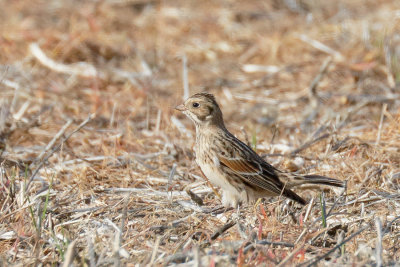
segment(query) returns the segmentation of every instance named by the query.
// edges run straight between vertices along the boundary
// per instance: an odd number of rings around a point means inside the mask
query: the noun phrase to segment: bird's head
[[[223,118],[222,113],[213,95],[208,93],[198,93],[188,98],[183,104],[179,105],[174,109],[176,109],[182,112],[194,122],[196,126],[204,126],[209,125],[220,126],[224,126]]]

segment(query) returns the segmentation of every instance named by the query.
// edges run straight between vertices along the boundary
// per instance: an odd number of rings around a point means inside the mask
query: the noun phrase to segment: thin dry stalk
[[[379,145],[381,138],[382,125],[383,125],[384,118],[387,108],[387,103],[384,103],[382,107],[382,111],[381,113],[379,125],[378,130],[377,136],[375,144],[376,146]]]
[[[157,254],[161,239],[161,238],[162,237],[158,236],[155,242],[151,256],[151,257],[149,265],[152,266],[154,264]]]
[[[381,267],[382,265],[382,254],[383,250],[382,241],[382,225],[381,221],[379,217],[376,217],[375,220],[376,231],[377,235],[376,242],[376,265],[377,267]]]
[[[340,52],[336,51],[335,50],[320,42],[316,40],[310,38],[304,34],[300,34],[299,37],[300,40],[308,44],[317,49],[333,56],[335,60],[339,61],[343,61],[344,59]]]
[[[116,267],[122,266],[121,265],[120,255],[121,241],[121,233],[118,229],[116,232],[114,236],[113,249],[113,265]]]
[[[97,77],[102,76],[94,66],[89,64],[85,62],[81,62],[70,65],[63,64],[55,61],[51,59],[45,54],[37,43],[31,43],[29,46],[30,51],[35,58],[42,64],[46,67],[56,72],[58,72],[72,75],[76,75],[84,77],[93,78]]]
[[[308,89],[310,99],[316,99],[316,101],[319,101],[318,92],[317,93],[317,88],[320,82],[326,73],[328,68],[330,65],[332,61],[332,56],[331,58],[330,56],[326,58],[320,68],[318,73],[313,80],[310,85]]]
[[[89,265],[90,267],[94,267],[96,266],[95,255],[94,247],[93,245],[92,238],[91,236],[87,236],[88,251],[89,259]]]
[[[72,265],[75,255],[75,253],[76,239],[69,244],[65,255],[65,259],[62,265],[62,267],[70,267]]]
[[[304,219],[304,221],[305,223],[308,219],[309,215],[314,203],[314,199],[316,198],[312,197],[309,203],[308,204],[308,205]]]
[[[331,249],[327,252],[320,256],[319,256],[312,260],[299,265],[300,266],[306,266],[308,267],[316,265],[319,262],[331,254],[336,250],[340,248],[340,247],[348,242],[354,238],[359,235],[367,229],[370,227],[368,226],[367,226],[360,229],[338,244]]]
[[[58,151],[65,142],[74,134],[79,131],[89,122],[94,118],[95,114],[90,114],[87,119],[83,121],[80,125],[64,138],[61,141],[59,145],[55,147],[49,152],[47,156],[46,155],[33,172],[28,181],[25,187],[25,194],[27,194],[29,190],[29,187],[36,175],[43,166],[46,161],[57,151]]]
[[[41,162],[45,154],[53,147],[55,143],[65,132],[72,123],[74,121],[70,119],[64,125],[59,131],[51,140],[47,145],[43,151],[41,152],[37,158],[36,162]]]
[[[172,189],[172,181],[175,174],[176,169],[177,165],[175,164],[173,164],[172,168],[169,175],[168,180],[167,186],[168,198],[171,204],[172,202],[172,192],[170,195],[170,193]]]
[[[277,266],[277,267],[281,267],[286,265],[299,251],[303,249],[303,250],[307,250],[308,247],[309,246],[304,244],[300,246],[295,249],[282,260]]]

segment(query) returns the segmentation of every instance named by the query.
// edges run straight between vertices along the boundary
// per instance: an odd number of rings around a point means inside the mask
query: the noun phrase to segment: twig
[[[158,250],[161,239],[161,238],[162,237],[158,236],[155,242],[152,253],[151,259],[149,264],[150,266],[154,263],[156,255],[157,255]]]
[[[315,259],[309,261],[305,263],[298,265],[301,266],[308,266],[306,267],[312,266],[316,266],[318,262],[325,258],[335,251],[337,249],[351,240],[355,237],[357,236],[367,229],[371,227],[369,225],[362,228],[348,237],[324,254],[315,258]]]
[[[366,176],[362,181],[357,187],[360,189],[362,189],[367,182],[371,180],[373,177],[377,176],[379,177],[381,175],[384,168],[383,166],[379,166],[377,167],[371,168],[366,172]],[[360,191],[357,195],[358,195],[362,192]]]
[[[382,109],[381,115],[380,117],[380,121],[378,129],[377,138],[375,144],[375,145],[379,145],[380,140],[381,138],[381,134],[383,122],[387,107],[387,103],[384,103]]]
[[[24,103],[17,112],[13,113],[13,117],[15,121],[21,120],[22,117],[25,113],[29,106],[30,106],[31,102],[32,101],[28,100],[24,102]],[[11,109],[10,110],[11,112]]]
[[[160,131],[161,119],[162,112],[160,108],[157,113],[157,118],[156,122],[155,131],[158,132]]]
[[[347,181],[344,181],[345,186],[344,187],[341,193],[337,199],[336,197],[336,199],[331,207],[328,212],[326,217],[328,218],[331,214],[333,210],[336,206],[341,198],[347,191]]]
[[[311,200],[308,205],[308,206],[303,222],[306,222],[310,213],[312,207],[314,202],[314,198],[313,196]]]
[[[95,254],[93,245],[92,238],[91,236],[87,236],[88,249],[89,261],[89,266],[91,267],[95,267],[96,265],[95,258]]]
[[[166,172],[159,170],[158,168],[146,163],[140,159],[135,157],[134,160],[146,168],[153,171],[157,171],[160,174],[164,176],[169,177],[169,174]]]
[[[36,162],[40,162],[43,158],[46,153],[52,148],[57,140],[64,134],[68,127],[72,124],[73,120],[69,119],[67,122],[52,139],[47,145],[45,148],[38,157],[37,156]]]
[[[64,138],[61,141],[57,146],[52,149],[48,155],[44,157],[30,177],[25,187],[25,193],[27,193],[30,185],[36,175],[43,166],[46,161],[58,150],[60,149],[64,142],[65,142],[74,134],[84,127],[88,122],[94,118],[95,114],[90,114],[87,119],[82,122],[78,127]]]
[[[142,70],[141,75],[146,76],[144,77],[149,76],[153,75],[152,74],[152,71],[148,63],[144,60],[142,56],[141,57],[141,66]]]
[[[318,142],[324,139],[329,137],[330,135],[330,133],[326,133],[326,134],[320,136],[312,140],[305,143],[298,148],[292,151],[290,154],[293,156],[304,150],[309,147]]]
[[[187,216],[171,222],[167,224],[162,225],[152,226],[148,229],[151,231],[163,231],[167,229],[172,229],[177,227],[182,223],[191,218],[194,213],[192,213]]]
[[[390,38],[386,37],[384,39],[384,45],[383,49],[385,54],[386,71],[388,85],[392,88],[395,88],[396,84],[396,83],[395,79],[393,75],[392,60],[395,55],[392,55],[390,47],[391,46],[390,43],[391,43]]]
[[[130,194],[126,194],[128,195],[126,196],[124,205],[123,210],[121,221],[120,230],[121,236],[124,230],[124,227],[125,221],[127,217],[128,206],[131,195],[131,193],[128,193]]]
[[[75,240],[69,244],[67,250],[67,251],[65,255],[65,259],[62,265],[62,267],[67,267],[71,266],[74,259],[76,240]]]
[[[355,199],[339,205],[339,206],[343,207],[344,206],[348,206],[352,205],[356,203],[362,203],[373,202],[374,204],[377,203],[384,201],[386,201],[387,200],[380,198],[382,197],[372,196],[374,197],[364,198],[363,199],[357,198]],[[364,206],[367,207],[368,205]]]
[[[152,72],[147,70],[143,70],[142,72],[133,72],[124,70],[117,68],[112,68],[110,69],[112,76],[111,74],[111,78],[115,81],[122,81],[127,80],[133,85],[139,88],[143,86],[137,81],[139,78],[143,78],[148,77],[152,75]]]
[[[226,231],[235,225],[237,223],[234,221],[230,221],[220,228],[211,236],[211,240],[215,240],[216,239]]]
[[[300,235],[298,237],[294,243],[296,245],[303,237],[307,232],[308,230],[308,228],[304,228],[304,229]]]
[[[119,229],[116,233],[114,245],[114,266],[120,266],[120,256],[121,252],[124,252],[124,249],[122,248],[123,236],[124,226],[127,215],[128,206],[131,194],[130,193],[126,196],[125,200],[122,214],[121,223]]]
[[[377,232],[376,247],[376,267],[381,267],[382,265],[382,224],[378,216],[375,219],[375,223]]]
[[[301,34],[300,36],[299,34],[299,39],[304,42],[309,44],[313,47],[317,49],[333,56],[335,60],[341,61],[345,59],[344,58],[341,54],[340,52],[336,51],[322,43],[316,40],[314,40],[303,34]]]
[[[278,267],[286,266],[284,265],[295,256],[296,256],[297,253],[302,249],[307,250],[308,246],[303,244],[304,245],[302,245],[295,249],[280,262],[277,266]]]
[[[171,204],[172,202],[172,193],[171,195],[169,194],[172,188],[172,180],[175,174],[176,169],[177,165],[174,163],[171,170],[168,178],[167,189],[168,194],[168,198],[170,202]]]
[[[161,156],[165,156],[169,154],[164,151],[160,151],[158,152],[150,153],[146,154],[132,153],[130,154],[132,155],[136,158],[138,158],[142,160],[146,160],[154,158]],[[129,158],[122,156],[117,158],[122,161],[125,160],[129,159]],[[129,162],[128,162],[129,164],[131,163]]]
[[[332,61],[332,57],[329,56],[329,57],[325,59],[318,73],[314,79],[313,80],[308,89],[310,96],[310,98],[313,98],[318,99],[317,89],[318,85],[326,73],[327,70]]]
[[[242,70],[245,72],[250,73],[260,72],[264,72],[272,74],[276,73],[282,70],[282,68],[274,65],[265,65],[249,64],[245,64],[242,66]]]
[[[148,196],[153,196],[168,197],[168,192],[163,192],[145,188],[105,188],[101,191],[110,192],[118,192],[123,193],[128,192],[132,192],[140,194],[140,193],[144,194]],[[188,197],[187,193],[184,191],[172,191],[170,192],[174,198],[176,196],[181,196]]]
[[[59,213],[59,215],[64,215],[78,213],[83,213],[96,211],[103,208],[107,208],[106,207],[102,207],[94,206],[96,207],[92,207],[76,209],[72,210]]]
[[[115,267],[119,267],[121,265],[120,260],[119,250],[121,247],[121,231],[118,229],[115,234],[113,246],[113,264]]]
[[[392,94],[388,96],[384,95],[363,94],[356,94],[358,95],[351,94],[347,94],[346,97],[348,101],[355,102],[367,101],[371,103],[388,103],[393,102],[399,99],[400,97],[400,95],[398,94]]]
[[[357,113],[357,112],[370,103],[370,101],[364,101],[360,103],[359,103],[355,106],[348,109],[347,110],[346,114],[344,114],[343,118],[340,123],[337,124],[336,129],[338,130],[345,126],[348,121],[350,121],[351,117]]]
[[[177,203],[183,207],[186,208],[190,209],[197,212],[210,213],[207,209],[200,207],[199,206],[192,203],[188,201],[180,200],[178,200]]]
[[[73,64],[69,65],[57,62],[49,58],[41,49],[37,43],[32,43],[29,45],[29,49],[32,54],[41,64],[50,69],[56,72],[64,73],[65,74],[76,75],[90,78],[95,77],[102,76],[104,75],[100,74],[94,66],[85,62],[80,62]]]
[[[309,244],[314,245],[315,242],[324,234],[326,236],[325,234],[330,230],[334,228],[335,227],[330,228],[326,228],[328,227],[320,229],[320,230],[313,233],[313,237],[308,241]],[[323,217],[319,217],[310,224],[306,229],[310,229],[315,223],[323,219],[321,218]]]
[[[113,126],[115,118],[115,114],[117,106],[117,103],[114,103],[110,119],[109,126],[111,128]]]
[[[247,245],[243,251],[243,253],[247,253],[247,251],[254,247],[256,246],[254,245],[270,245],[275,246],[292,247],[293,249],[294,245],[295,244],[284,242],[275,242],[267,240],[259,240],[254,243],[256,244],[250,243],[252,244]]]
[[[327,222],[326,224],[327,219],[326,212],[326,207],[324,195],[324,192],[321,192],[320,195],[321,214],[322,218],[322,223],[324,228],[328,227],[327,226]]]

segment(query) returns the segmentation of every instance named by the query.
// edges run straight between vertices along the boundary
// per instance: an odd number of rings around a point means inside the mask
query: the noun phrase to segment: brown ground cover
[[[283,1],[205,1],[183,0],[174,1],[118,0],[86,1],[0,0],[0,266],[73,264],[77,266],[142,265],[222,266],[231,265],[247,266],[338,265],[354,266],[375,265],[393,265],[400,260],[400,4],[397,0]],[[304,173],[316,173],[348,181],[346,190],[318,190],[307,187],[296,191],[310,202],[303,208],[285,199],[268,198],[246,207],[217,214],[209,211],[220,205],[220,200],[201,177],[192,152],[194,133],[192,123],[172,108],[182,102],[184,95],[202,91],[215,94],[224,113],[227,126],[236,136],[247,142],[276,167]]]

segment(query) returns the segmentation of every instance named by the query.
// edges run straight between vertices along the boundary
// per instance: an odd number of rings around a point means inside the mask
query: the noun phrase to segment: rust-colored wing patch
[[[261,165],[256,162],[252,162],[242,159],[229,159],[222,156],[218,158],[222,165],[230,169],[231,172],[235,174],[246,182],[251,184],[261,189],[266,190],[277,195],[281,194],[284,187],[284,185],[274,173],[266,172],[265,173]]]
[[[229,159],[224,157],[220,157],[218,158],[221,163],[229,168],[234,172],[239,174],[248,175],[260,175],[262,172],[261,166],[252,164],[248,161],[241,159],[236,159],[238,158],[233,159]]]

